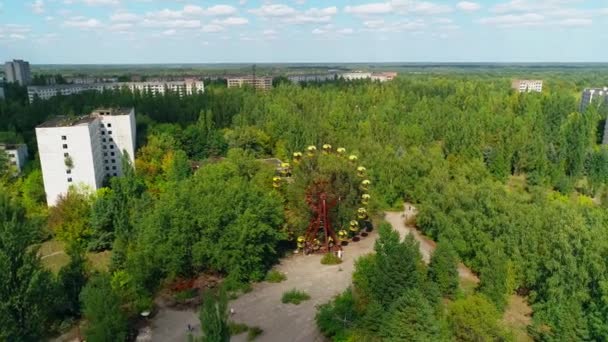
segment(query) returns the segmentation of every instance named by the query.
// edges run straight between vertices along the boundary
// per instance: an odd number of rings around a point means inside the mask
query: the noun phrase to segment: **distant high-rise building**
[[[5,73],[6,81],[9,82],[17,83],[21,85],[28,85],[31,81],[30,67],[29,62],[21,60],[14,60],[5,63]]]
[[[97,91],[101,92],[105,90],[109,90],[128,89],[133,92],[138,91],[142,93],[160,94],[163,95],[167,90],[179,94],[180,96],[196,94],[204,92],[204,82],[202,81],[188,79],[183,81],[149,82],[115,82],[93,83],[87,83],[60,85],[42,86],[27,86],[29,102],[33,102],[35,97],[42,99],[48,99],[54,96],[61,95],[68,95],[77,94],[86,91]]]
[[[123,175],[121,158],[126,151],[132,162],[134,160],[136,133],[135,115],[133,107],[126,109],[97,109],[89,115],[75,118],[65,117],[56,117],[36,127],[36,134],[45,191],[48,205],[52,206],[56,204],[60,196],[66,194],[72,185],[84,185],[93,190],[101,187],[105,178]]]
[[[305,74],[291,75],[287,77],[290,81],[294,83],[313,82],[317,82],[332,81],[336,79],[338,74],[334,73],[328,73],[326,74]]]
[[[384,82],[393,80],[397,76],[397,72],[384,72],[374,73],[358,71],[353,72],[349,72],[341,74],[340,77],[347,81],[367,79],[371,79],[373,81]]]
[[[242,87],[244,85],[248,85],[261,90],[267,90],[272,89],[272,81],[273,81],[272,77],[256,76],[248,76],[244,77],[231,77],[227,79],[227,84],[228,88],[238,87]]]
[[[512,83],[512,89],[519,91],[520,93],[527,92],[542,92],[543,82],[542,80],[513,80]]]
[[[584,112],[589,105],[593,103],[597,103],[597,106],[605,105],[608,106],[608,87],[604,87],[602,88],[590,88],[584,89],[581,97],[581,101],[580,108],[581,112]]]
[[[28,154],[27,146],[24,144],[8,144],[0,143],[0,153],[4,152],[8,158],[9,167],[13,168],[15,173],[17,174],[21,172],[27,160]]]

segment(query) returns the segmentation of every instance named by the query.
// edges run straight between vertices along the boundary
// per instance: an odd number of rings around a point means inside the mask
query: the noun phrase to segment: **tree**
[[[119,296],[112,290],[109,274],[100,274],[91,278],[87,284],[83,289],[80,296],[82,303],[83,314],[88,323],[84,333],[87,340],[94,341],[110,342],[115,341],[125,341],[128,333],[127,318],[121,308],[121,304]]]
[[[37,249],[31,247],[37,234],[36,229],[25,219],[23,210],[11,203],[7,195],[0,192],[0,275],[0,328],[0,340],[15,341],[27,341],[40,340],[48,329],[53,309],[53,297],[55,293],[55,285],[50,272],[44,269],[37,254]]]
[[[209,291],[205,292],[203,299],[203,304],[199,316],[203,333],[202,337],[204,342],[227,342],[230,338],[230,334],[228,324],[228,318],[227,297],[225,292],[222,288],[217,295]]]
[[[90,218],[91,206],[93,198],[89,193],[87,189],[81,189],[71,188],[66,195],[61,195],[58,200],[55,206],[50,208],[49,213],[49,226],[53,231],[58,239],[68,244],[77,244],[85,248],[93,232],[90,225]]]
[[[507,296],[510,290],[508,280],[508,261],[505,255],[500,249],[494,249],[489,256],[488,264],[483,267],[481,272],[479,288],[479,292],[483,294],[494,303],[499,310],[503,311],[507,303]]]
[[[70,262],[59,271],[58,278],[58,286],[61,296],[58,305],[58,310],[62,316],[79,317],[81,312],[81,305],[79,295],[87,280],[86,267],[86,258],[83,250],[76,245],[68,246],[67,253],[70,258]]]
[[[454,302],[449,305],[448,310],[448,318],[450,326],[454,339],[458,341],[502,341],[509,340],[510,337],[508,333],[499,321],[501,316],[492,303],[486,299],[483,295],[472,295]]]
[[[440,242],[432,255],[428,271],[429,275],[429,279],[437,285],[441,294],[444,296],[452,298],[455,295],[459,285],[458,264],[458,258],[456,253],[448,242]]]
[[[355,302],[352,291],[350,288],[338,296],[331,302],[320,306],[315,317],[317,324],[323,334],[328,337],[339,336],[343,335],[350,328],[354,325],[358,318],[358,314],[355,308]]]
[[[386,319],[382,325],[380,333],[382,337],[388,341],[437,341],[442,340],[442,332],[434,309],[422,293],[417,289],[408,289],[390,306]]]

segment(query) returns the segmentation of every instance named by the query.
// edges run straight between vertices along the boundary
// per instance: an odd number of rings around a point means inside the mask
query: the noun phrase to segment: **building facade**
[[[13,61],[5,63],[5,73],[6,81],[9,82],[17,83],[23,86],[27,85],[31,82],[31,78],[30,67],[29,62],[21,60],[13,60]]]
[[[526,92],[542,92],[543,82],[542,80],[513,80],[512,83],[512,89],[516,90],[521,93]]]
[[[98,109],[86,116],[74,118],[62,117],[56,117],[38,126],[36,132],[44,185],[48,205],[52,206],[56,204],[60,196],[66,194],[71,186],[84,186],[93,190],[100,188],[106,178],[119,176],[123,174],[121,159],[126,152],[131,161],[134,161],[136,134],[135,114],[133,108],[126,109]]]
[[[355,72],[350,72],[341,74],[340,77],[347,81],[357,80],[370,79],[373,81],[381,82],[385,82],[393,80],[397,76],[397,72],[382,72],[374,73],[357,71]]]
[[[338,76],[334,73],[329,73],[331,74],[309,74],[295,75],[291,75],[287,77],[292,83],[315,82],[320,82],[331,81],[336,80]]]
[[[0,151],[2,151],[6,154],[8,159],[9,167],[13,168],[16,174],[20,173],[27,161],[28,155],[28,150],[26,144],[0,144]]]
[[[227,84],[228,88],[241,87],[245,85],[248,85],[260,90],[268,90],[272,89],[272,77],[259,77],[247,76],[245,77],[233,77],[227,78]]]
[[[581,101],[580,108],[581,112],[584,112],[589,105],[596,102],[598,106],[604,105],[608,106],[608,87],[604,87],[602,88],[588,88],[584,90],[581,97]]]
[[[0,83],[0,100],[4,99],[5,97],[4,87],[2,83]]]
[[[97,83],[90,83],[44,86],[28,86],[28,96],[30,103],[37,97],[44,100],[59,95],[65,96],[80,93],[86,91],[97,91],[127,89],[133,92],[138,91],[143,93],[148,92],[154,94],[164,95],[166,91],[171,91],[177,93],[181,96],[195,94],[204,92],[204,82],[196,80],[185,80],[183,81],[153,82],[119,82]]]

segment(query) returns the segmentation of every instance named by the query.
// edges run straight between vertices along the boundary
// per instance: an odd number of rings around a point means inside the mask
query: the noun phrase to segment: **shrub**
[[[291,290],[286,292],[285,292],[282,297],[282,303],[289,303],[297,305],[306,300],[310,299],[310,296],[305,292],[294,289]]]
[[[176,293],[174,296],[175,300],[179,302],[184,302],[190,299],[195,297],[198,294],[196,290],[194,289],[188,289]]]
[[[257,326],[255,326],[250,328],[249,329],[247,339],[249,341],[251,341],[255,339],[263,333],[263,329]]]
[[[330,252],[330,253],[325,254],[321,260],[321,264],[326,265],[334,265],[341,264],[342,262],[342,260],[337,256],[333,253]]]
[[[238,335],[242,333],[246,332],[250,329],[249,328],[246,324],[233,322],[234,321],[230,321],[228,325],[229,325],[229,329],[230,333],[231,336]]]
[[[358,315],[355,309],[355,301],[351,289],[349,288],[343,293],[337,296],[335,299],[328,303],[320,306],[315,318],[320,331],[327,337],[332,337],[346,334],[348,329],[352,327],[358,318]]]
[[[272,270],[267,273],[265,280],[272,283],[279,283],[287,279],[286,275],[283,273],[279,271],[275,270]]]

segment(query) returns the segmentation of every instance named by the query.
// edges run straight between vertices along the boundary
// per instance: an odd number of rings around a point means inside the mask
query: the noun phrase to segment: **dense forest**
[[[0,340],[34,340],[60,330],[63,323],[85,316],[90,324],[85,334],[91,340],[123,340],[132,335],[127,321],[151,306],[153,296],[168,280],[212,271],[224,275],[228,290],[262,279],[284,250],[294,246],[287,233],[289,220],[285,215],[285,195],[272,188],[273,168],[256,160],[270,156],[284,160],[309,145],[333,144],[358,155],[369,170],[375,208],[396,208],[407,199],[419,208],[417,227],[444,247],[428,268],[421,263],[414,241],[399,242],[387,226],[382,227],[374,255],[359,260],[351,289],[320,310],[318,320],[322,331],[338,340],[360,338],[398,340],[509,340],[511,335],[496,323],[511,293],[525,294],[534,312],[529,334],[537,340],[604,340],[608,338],[608,213],[608,148],[600,145],[607,109],[591,105],[585,113],[579,113],[579,92],[583,86],[608,84],[608,77],[600,73],[565,73],[555,76],[547,72],[544,93],[519,94],[510,89],[510,78],[498,74],[407,74],[385,84],[364,81],[295,85],[282,83],[269,92],[209,86],[205,93],[181,98],[174,93],[163,96],[125,92],[86,93],[28,104],[23,88],[8,87],[7,100],[0,102],[0,137],[27,143],[33,158],[23,175],[15,178],[10,170],[0,170],[0,271],[7,276],[0,278]],[[93,193],[75,187],[56,207],[46,209],[33,128],[51,116],[84,114],[98,106],[135,106],[139,145],[134,165],[125,165],[126,176],[109,180],[107,186]],[[34,246],[51,238],[65,243],[71,261],[55,274],[44,268]],[[474,295],[462,297],[453,282],[453,266],[459,259],[472,269],[482,280]],[[113,251],[108,271],[93,270],[83,256],[88,251]],[[335,309],[353,317],[344,325],[330,321]]]

